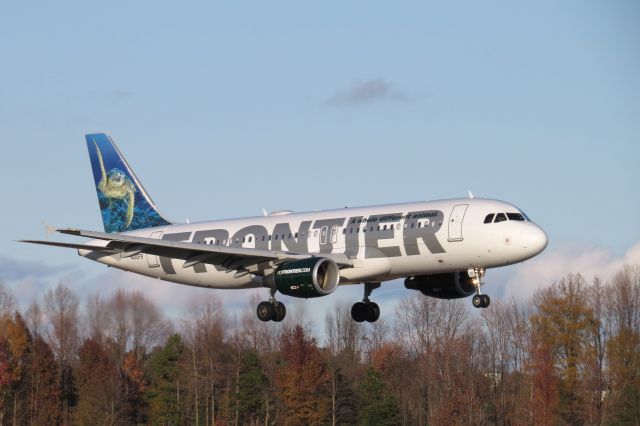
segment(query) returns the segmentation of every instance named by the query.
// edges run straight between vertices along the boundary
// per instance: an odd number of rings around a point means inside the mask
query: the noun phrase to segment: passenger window
[[[507,216],[509,220],[518,221],[523,221],[526,219],[519,213],[507,213]]]
[[[491,213],[492,214],[489,214],[485,217],[484,222],[485,224],[490,223],[492,222],[495,214]]]
[[[262,241],[265,241],[265,237],[263,234],[262,239]]]
[[[421,226],[421,222],[418,222],[418,228],[422,227]]]
[[[274,234],[274,240],[277,241],[278,239],[278,234]]]
[[[506,221],[507,219],[504,213],[497,213],[495,217],[494,223],[503,222],[501,221]]]
[[[249,236],[248,242],[251,243],[252,241],[252,236]]]
[[[297,231],[294,235],[294,236],[297,240],[298,236],[298,232]]]

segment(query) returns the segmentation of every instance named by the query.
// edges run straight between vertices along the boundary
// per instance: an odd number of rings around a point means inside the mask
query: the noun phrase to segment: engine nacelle
[[[407,289],[418,290],[427,296],[443,299],[454,299],[467,297],[471,295],[476,291],[471,277],[465,272],[450,273],[426,275],[405,278],[405,286]]]
[[[276,289],[283,294],[296,297],[304,298],[308,298],[324,296],[333,292],[336,288],[339,282],[340,278],[339,268],[335,262],[327,258],[310,258],[301,260],[288,262],[279,266],[275,272],[273,278]]]

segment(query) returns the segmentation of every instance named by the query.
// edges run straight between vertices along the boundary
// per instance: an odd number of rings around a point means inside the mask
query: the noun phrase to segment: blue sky
[[[262,208],[304,210],[464,196],[469,188],[478,196],[513,201],[549,232],[550,244],[546,256],[564,252],[569,260],[583,253],[600,253],[612,262],[627,258],[640,241],[637,161],[640,155],[640,4],[636,1],[577,1],[519,2],[411,2],[233,3],[105,2],[7,3],[0,13],[0,174],[3,184],[0,253],[3,278],[22,299],[31,297],[52,282],[53,271],[66,270],[65,281],[82,281],[85,291],[97,276],[117,283],[116,273],[82,260],[70,251],[16,244],[13,239],[43,237],[42,219],[60,226],[101,229],[83,134],[103,130],[114,138],[164,214],[178,221],[258,215]],[[519,274],[516,267],[493,275],[503,285]],[[46,272],[27,291],[24,283],[35,269]],[[391,298],[407,294],[394,283]],[[184,287],[172,287],[172,292],[192,292]]]

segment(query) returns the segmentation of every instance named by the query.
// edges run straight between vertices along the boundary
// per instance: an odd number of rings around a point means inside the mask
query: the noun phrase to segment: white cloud
[[[605,281],[609,280],[626,264],[640,264],[640,242],[631,247],[621,256],[615,256],[610,249],[599,246],[580,246],[573,244],[562,247],[521,264],[516,267],[514,273],[505,280],[504,289],[506,296],[523,300],[531,296],[536,290],[550,285],[569,273],[580,273],[590,283],[596,276]]]

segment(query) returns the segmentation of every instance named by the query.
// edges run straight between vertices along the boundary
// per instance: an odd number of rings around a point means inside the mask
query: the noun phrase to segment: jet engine
[[[335,262],[327,258],[310,258],[306,259],[283,263],[276,269],[273,278],[276,289],[283,294],[295,297],[306,298],[310,298],[324,296],[333,292],[336,288],[339,282],[340,278],[339,268]]]
[[[427,296],[443,299],[454,299],[467,297],[471,295],[476,291],[471,277],[465,272],[449,273],[426,275],[405,278],[405,286],[407,289],[418,290]]]

